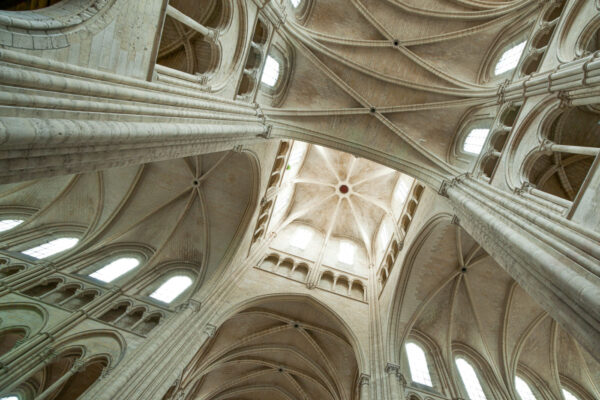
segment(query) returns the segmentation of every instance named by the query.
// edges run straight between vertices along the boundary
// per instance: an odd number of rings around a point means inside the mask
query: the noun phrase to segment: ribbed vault
[[[366,273],[366,266],[379,263],[381,256],[377,251],[378,247],[387,247],[401,214],[406,196],[412,184],[412,179],[396,171],[365,159],[356,157],[350,154],[314,145],[309,145],[298,173],[293,168],[284,175],[281,192],[274,208],[286,210],[279,222],[276,218],[271,229],[280,233],[291,230],[300,225],[309,226],[318,232],[319,239],[310,241],[311,251],[293,250],[295,254],[313,261],[334,260],[337,249],[337,242],[341,240],[349,241],[357,246],[361,266],[356,268]],[[305,146],[301,143],[296,143],[292,149],[292,157],[298,146]],[[320,247],[320,251],[313,251],[315,247]],[[397,237],[403,236],[398,232]]]
[[[374,160],[385,160],[386,164],[428,182],[458,171],[450,163],[450,154],[461,119],[473,107],[495,104],[499,79],[491,79],[485,74],[501,45],[529,28],[540,10],[540,2],[527,0],[486,2],[445,0],[427,1],[414,0],[392,1],[334,0],[330,1],[314,0],[310,16],[304,22],[295,21],[293,11],[279,33],[295,46],[295,64],[285,101],[277,109],[267,108],[266,113],[279,129],[278,134],[312,140],[325,144],[342,142],[356,151],[359,145],[371,149],[361,155]]]
[[[53,233],[60,236],[62,232],[75,232],[81,240],[75,248],[56,256],[52,261],[77,265],[80,259],[97,262],[104,252],[119,249],[126,254],[135,249],[145,248],[148,259],[135,271],[140,276],[161,265],[180,262],[193,265],[197,272],[197,287],[215,272],[235,243],[235,239],[247,222],[253,200],[255,180],[252,163],[244,152],[223,152],[132,167],[57,177],[0,186],[0,213],[11,216],[18,212],[26,222],[0,236],[1,248],[20,250],[29,246],[29,241]]]
[[[245,309],[233,316],[220,326],[215,334],[186,368],[177,387],[173,387],[167,397],[179,392],[182,399],[191,400],[201,399],[205,400],[238,399],[250,400],[269,399],[277,400],[316,399],[346,400],[354,399],[358,375],[358,365],[353,347],[346,329],[332,313],[309,299],[292,297],[270,299]]]
[[[416,241],[413,257],[403,271],[401,285],[406,285],[406,290],[397,297],[402,299],[398,311],[404,316],[401,321],[396,319],[397,335],[394,339],[397,351],[404,352],[399,343],[410,339],[422,342],[430,352],[430,360],[438,362],[437,366],[430,365],[438,377],[434,382],[435,389],[448,395],[458,396],[460,378],[454,366],[454,357],[465,354],[481,364],[480,373],[486,389],[495,398],[513,399],[517,397],[513,380],[516,374],[527,379],[540,398],[561,398],[561,386],[573,388],[586,399],[599,398],[600,365],[509,277],[477,243],[457,225],[445,220],[429,226]]]

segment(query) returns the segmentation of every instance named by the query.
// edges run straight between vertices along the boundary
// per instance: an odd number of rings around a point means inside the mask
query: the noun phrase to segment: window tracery
[[[155,299],[166,303],[170,303],[174,300],[189,288],[193,283],[192,279],[187,276],[176,275],[170,278],[151,294],[150,297]]]
[[[456,358],[455,362],[463,383],[468,395],[470,400],[488,400],[479,381],[477,374],[472,366],[469,362],[462,358]]]
[[[115,260],[101,268],[89,275],[91,277],[107,283],[111,282],[135,268],[141,263],[137,258],[127,257],[122,257]]]
[[[427,359],[424,350],[420,346],[412,342],[408,342],[405,347],[407,352],[407,357],[409,364],[410,372],[412,381],[415,382],[432,387],[433,386],[427,363]]]
[[[79,238],[68,237],[62,237],[46,242],[42,244],[26,250],[22,251],[22,253],[38,259],[43,259],[67,250],[74,247],[79,241]]]

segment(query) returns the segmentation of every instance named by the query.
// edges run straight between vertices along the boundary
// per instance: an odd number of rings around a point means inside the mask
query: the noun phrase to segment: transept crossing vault
[[[19,0],[0,1],[0,400],[92,399],[241,400],[592,400],[600,397],[600,3],[595,0]]]

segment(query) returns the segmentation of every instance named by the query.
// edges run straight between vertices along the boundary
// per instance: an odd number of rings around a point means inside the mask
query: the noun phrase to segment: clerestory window
[[[305,227],[299,226],[301,227],[297,227],[291,240],[290,241],[290,245],[298,248],[304,250],[307,246],[311,239],[313,235],[313,231]]]
[[[348,241],[341,241],[339,246],[338,257],[338,261],[347,264],[352,265],[354,262],[354,258],[356,250],[356,246],[352,243]]]
[[[67,250],[73,247],[78,243],[79,239],[70,237],[64,237],[62,238],[58,238],[29,249],[21,252],[22,253],[38,259],[42,259],[56,254]]]
[[[186,276],[175,276],[170,278],[151,294],[150,297],[166,303],[170,303],[183,293],[186,289],[192,285],[192,279]]]
[[[0,220],[0,232],[3,232],[14,228],[25,221],[18,219],[2,219],[4,220]]]
[[[1,396],[0,400],[19,400],[19,398],[17,396],[11,395],[10,396],[2,397]]]
[[[564,399],[565,400],[580,400],[575,395],[566,389],[564,388],[562,388],[562,392]]]
[[[123,257],[115,260],[94,272],[89,276],[104,282],[111,282],[121,276],[135,268],[141,263],[138,259],[130,257]]]
[[[462,358],[457,358],[456,363],[458,370],[470,400],[487,400],[487,399],[474,369],[469,362]]]
[[[486,139],[490,129],[476,128],[471,130],[464,141],[463,150],[468,153],[475,154],[479,154],[481,151]]]
[[[513,69],[517,66],[526,45],[526,40],[516,45],[505,51],[500,58],[495,67],[494,74],[497,75],[507,72]]]
[[[537,400],[531,389],[527,383],[527,382],[518,376],[515,376],[515,385],[517,392],[521,399],[522,400]]]
[[[427,361],[425,353],[421,347],[414,343],[406,343],[406,348],[410,371],[412,381],[421,384],[429,386],[433,386],[427,363]]]
[[[266,59],[261,79],[261,82],[270,87],[274,87],[279,77],[280,71],[280,63],[271,56],[269,54]]]
[[[300,5],[301,1],[302,0],[290,0],[294,8],[296,8]]]

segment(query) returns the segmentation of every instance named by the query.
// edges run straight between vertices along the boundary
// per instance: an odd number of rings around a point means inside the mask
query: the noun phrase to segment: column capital
[[[216,326],[211,324],[208,324],[205,326],[204,333],[206,333],[209,338],[213,337],[216,332],[217,328]]]
[[[259,137],[261,137],[265,139],[269,139],[271,138],[272,126],[273,125],[269,124],[265,126],[265,130],[264,132],[257,135]]]
[[[259,106],[261,105],[256,104],[256,116],[260,119],[261,119],[264,124],[266,120],[265,115],[263,109]]]
[[[509,84],[510,84],[510,80],[506,79],[506,80],[499,84],[497,92],[498,104],[502,104],[505,102],[505,98],[506,90]]]
[[[396,364],[388,362],[385,367],[385,372],[389,374],[393,374],[396,375],[400,373],[400,366]]]
[[[209,78],[209,77],[207,74],[203,73],[196,73],[195,75],[198,79],[198,83],[203,86],[206,86],[208,82]]]
[[[100,376],[99,379],[100,380],[106,379],[111,373],[113,369],[112,367],[106,366],[102,371]]]
[[[180,312],[189,309],[193,312],[198,312],[201,308],[201,303],[198,301],[191,299],[186,302],[179,305],[176,309],[177,312]]]
[[[556,96],[560,101],[559,107],[560,109],[564,109],[572,106],[572,101],[571,96],[570,96],[568,91],[564,90],[559,90],[561,91],[558,91]],[[585,70],[584,73],[585,75]]]
[[[460,175],[456,176],[450,180],[444,180],[442,183],[438,192],[441,196],[448,197],[447,193],[447,189],[450,187],[463,180],[470,177],[470,173],[465,173]]]
[[[552,152],[552,145],[555,143],[548,139],[543,139],[541,143],[540,144],[540,151],[550,153]]]
[[[398,372],[397,376],[399,380],[402,387],[402,388],[406,388],[407,384],[407,381],[402,373]]]
[[[83,370],[85,368],[86,364],[87,363],[80,359],[77,359],[73,364],[71,368],[72,373],[76,373]]]
[[[370,383],[370,375],[366,374],[361,374],[359,378],[359,386],[361,386],[361,387],[366,385],[367,387]]]
[[[217,41],[218,40],[219,32],[217,29],[207,28],[207,33],[205,36],[207,42],[213,43]]]
[[[51,359],[55,357],[56,357],[57,353],[55,351],[51,346],[48,346],[44,348],[37,354],[37,358],[41,361],[43,361]]]

